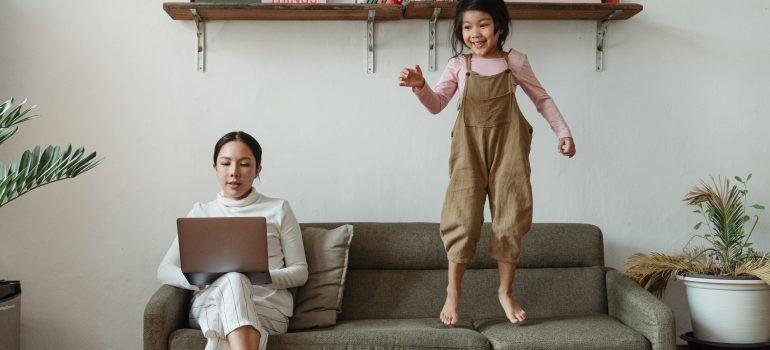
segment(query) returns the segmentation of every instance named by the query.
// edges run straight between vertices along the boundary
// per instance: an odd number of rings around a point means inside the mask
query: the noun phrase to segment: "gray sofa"
[[[519,268],[513,292],[528,313],[528,320],[516,326],[507,321],[497,299],[498,274],[495,261],[488,258],[489,224],[485,224],[475,260],[470,264],[464,278],[460,324],[454,328],[445,326],[437,319],[445,297],[447,262],[436,223],[353,223],[355,231],[349,258],[349,267],[341,312],[337,325],[329,328],[295,331],[269,338],[269,349],[614,349],[675,349],[673,314],[667,306],[614,269],[604,267],[602,233],[595,225],[536,223],[524,240]],[[144,350],[204,349],[205,340],[200,331],[188,328],[189,291],[163,285],[150,299],[144,312]],[[329,228],[338,227],[336,223],[302,225]]]

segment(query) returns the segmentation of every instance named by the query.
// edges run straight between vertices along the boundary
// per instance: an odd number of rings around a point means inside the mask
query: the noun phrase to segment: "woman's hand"
[[[406,86],[415,88],[420,89],[425,86],[425,80],[420,69],[419,65],[415,65],[414,69],[406,68],[402,71],[399,77],[399,86]]]
[[[572,137],[563,137],[559,139],[557,147],[557,151],[563,155],[571,158],[575,155],[576,151],[574,142]]]

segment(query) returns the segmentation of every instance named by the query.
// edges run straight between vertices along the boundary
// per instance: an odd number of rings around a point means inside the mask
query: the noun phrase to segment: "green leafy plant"
[[[38,146],[23,152],[21,158],[14,160],[7,166],[0,161],[0,207],[28,192],[38,187],[62,180],[75,177],[97,166],[105,158],[98,158],[96,152],[86,154],[83,147],[74,150],[70,144],[65,147],[55,146],[48,146],[43,150]],[[0,104],[0,144],[6,141],[18,131],[18,125],[37,117],[28,114],[36,107],[25,107],[26,100],[14,107],[12,98]]]
[[[755,220],[747,235],[743,225],[751,220],[750,216],[746,215],[748,190],[747,185],[753,174],[749,174],[745,180],[738,176],[734,176],[736,180],[743,185],[742,190],[739,186],[731,184],[728,178],[716,180],[712,179],[712,184],[707,184],[701,180],[701,184],[689,193],[685,199],[688,204],[699,207],[692,212],[703,215],[703,220],[694,226],[694,230],[698,230],[705,224],[709,232],[704,235],[695,235],[711,243],[711,247],[704,250],[720,265],[722,274],[736,275],[736,268],[747,261],[758,257],[749,240],[759,220],[759,216],[754,214]],[[764,206],[755,203],[751,208],[763,210]]]
[[[770,285],[770,254],[754,251],[750,239],[760,217],[756,214],[747,235],[745,228],[751,221],[751,216],[747,215],[747,209],[764,210],[764,206],[759,204],[747,205],[748,183],[752,176],[750,173],[745,179],[735,175],[735,179],[741,186],[731,183],[728,178],[712,179],[710,184],[703,181],[685,196],[684,200],[690,205],[698,208],[693,211],[703,219],[692,227],[696,231],[704,229],[708,232],[704,234],[694,234],[681,253],[672,255],[653,253],[649,255],[638,253],[628,258],[626,274],[660,298],[663,294],[669,279],[675,275],[697,274],[723,276],[735,276],[748,275],[758,277]],[[700,238],[709,244],[705,247],[687,248],[694,238]]]

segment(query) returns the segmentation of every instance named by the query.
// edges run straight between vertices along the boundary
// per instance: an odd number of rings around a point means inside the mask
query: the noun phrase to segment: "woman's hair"
[[[506,5],[503,0],[459,0],[455,7],[455,13],[454,22],[452,27],[451,44],[454,55],[452,57],[462,54],[465,46],[462,29],[463,15],[464,11],[470,11],[475,10],[484,12],[488,14],[492,17],[495,32],[499,32],[498,49],[502,51],[503,45],[509,33],[509,25],[510,19]]]
[[[214,150],[213,161],[216,166],[218,155],[222,147],[229,142],[234,141],[240,141],[246,144],[252,152],[255,159],[256,165],[257,167],[261,165],[262,149],[260,145],[254,137],[245,132],[241,131],[234,131],[226,134],[218,140],[215,146]]]

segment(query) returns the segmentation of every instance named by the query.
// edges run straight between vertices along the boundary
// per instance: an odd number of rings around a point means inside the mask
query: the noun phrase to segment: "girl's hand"
[[[420,68],[417,64],[414,69],[406,68],[402,71],[399,77],[399,86],[405,86],[412,87],[420,89],[425,85],[425,81]]]
[[[557,147],[557,151],[563,155],[572,158],[576,152],[574,142],[572,137],[563,137],[559,139]]]

